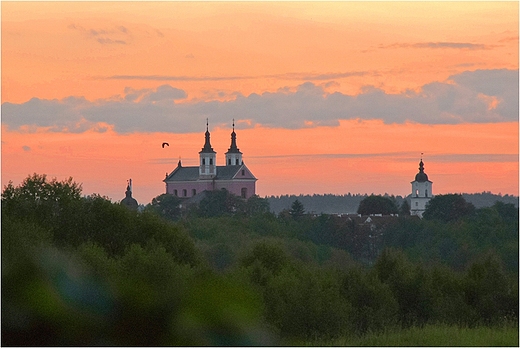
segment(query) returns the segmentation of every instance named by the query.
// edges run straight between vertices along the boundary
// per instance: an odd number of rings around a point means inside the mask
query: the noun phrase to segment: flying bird
[[[164,146],[168,146],[170,145],[166,142],[162,143],[162,148],[166,147]]]

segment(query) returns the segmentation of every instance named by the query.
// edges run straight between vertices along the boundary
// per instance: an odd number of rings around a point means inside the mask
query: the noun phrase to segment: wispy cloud
[[[476,163],[481,162],[499,162],[503,163],[506,162],[519,163],[519,154],[438,154],[440,155],[429,156],[431,161],[440,162],[451,162],[455,163],[468,162]]]
[[[398,162],[414,162],[418,161],[418,156],[417,152],[387,152],[385,153],[333,153],[311,154],[289,154],[253,156],[248,156],[249,160],[265,159],[274,160],[303,159],[301,160],[318,159],[353,159],[386,158]],[[452,154],[427,154],[425,161],[429,163],[519,163],[519,154],[494,154],[480,153],[474,154],[458,153]],[[156,158],[149,160],[149,164],[176,164],[178,159],[170,157]],[[187,158],[185,160],[196,161],[196,158]]]
[[[72,23],[67,28],[71,30],[74,30],[80,33],[85,37],[89,39],[92,39],[101,44],[127,44],[130,33],[129,29],[124,26],[116,26],[109,28],[99,29],[101,28],[91,28],[89,29],[79,25]]]
[[[510,36],[502,39],[497,42],[518,42],[519,40],[519,36],[517,35],[515,36]]]
[[[139,80],[162,81],[210,81],[233,80],[237,80],[252,79],[257,77],[251,76],[193,76],[171,75],[111,75],[113,76],[106,77],[106,79],[113,80]]]
[[[274,78],[284,80],[318,81],[346,78],[354,76],[362,76],[369,75],[371,72],[361,71],[354,71],[352,72],[322,73],[290,73],[266,75],[243,75],[213,76],[195,76],[173,75],[113,75],[105,78],[111,80],[139,80],[162,81],[215,81],[261,79]],[[185,57],[188,58],[194,58],[192,54]]]
[[[346,159],[361,158],[391,158],[398,161],[417,161],[417,152],[387,152],[385,153],[342,153],[320,154],[302,154],[280,155],[256,156],[248,156],[252,159],[277,159],[300,158],[325,158],[329,159],[334,158]],[[455,163],[466,162],[470,163],[489,162],[501,162],[499,163],[509,162],[518,163],[519,159],[518,154],[490,154],[480,153],[476,154],[458,153],[453,154],[427,154],[428,162],[451,162]]]
[[[383,46],[379,46],[380,49],[397,48],[417,48],[440,49],[454,49],[477,50],[485,50],[493,48],[497,46],[491,45],[477,44],[473,43],[459,42],[422,42],[418,43],[396,43],[389,45]]]
[[[322,126],[338,126],[340,120],[359,119],[379,119],[387,123],[414,122],[424,124],[484,123],[518,121],[519,111],[519,83],[518,70],[501,69],[468,71],[452,76],[446,81],[426,84],[419,91],[407,91],[397,94],[391,94],[372,86],[366,86],[359,95],[349,95],[338,92],[328,93],[324,87],[307,81],[296,88],[282,88],[275,92],[253,93],[247,96],[237,93],[233,99],[226,101],[187,101],[187,93],[166,83],[154,89],[137,90],[126,88],[123,95],[116,98],[89,101],[81,97],[70,97],[60,100],[46,100],[34,98],[22,104],[2,103],[2,123],[14,130],[29,131],[42,127],[50,131],[69,132],[82,132],[88,129],[104,130],[110,125],[118,133],[145,132],[161,132],[167,130],[174,133],[196,132],[208,117],[213,125],[227,124],[233,117],[242,129],[260,125],[266,127],[294,129]]]

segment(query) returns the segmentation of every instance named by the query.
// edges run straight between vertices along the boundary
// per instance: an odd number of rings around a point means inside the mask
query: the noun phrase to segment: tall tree
[[[303,204],[298,200],[295,200],[292,204],[289,212],[291,216],[295,219],[297,219],[304,215],[305,211]]]

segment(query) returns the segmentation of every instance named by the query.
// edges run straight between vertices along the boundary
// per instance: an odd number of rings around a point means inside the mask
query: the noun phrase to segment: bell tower
[[[239,150],[236,143],[236,134],[234,130],[234,118],[233,121],[233,130],[231,134],[231,143],[230,147],[226,153],[226,166],[237,165],[242,165],[242,154]]]
[[[427,175],[424,171],[424,164],[422,160],[422,153],[421,158],[419,165],[419,173],[416,173],[415,180],[411,182],[412,186],[411,204],[410,211],[411,215],[416,215],[422,218],[422,216],[426,208],[426,205],[430,200],[433,196],[432,191],[432,181],[429,180]]]
[[[210,141],[210,133],[208,129],[208,119],[207,122],[207,128],[205,134],[205,143],[202,149],[199,153],[200,162],[199,165],[199,178],[204,179],[211,179],[217,175],[216,157],[216,153],[211,146]]]

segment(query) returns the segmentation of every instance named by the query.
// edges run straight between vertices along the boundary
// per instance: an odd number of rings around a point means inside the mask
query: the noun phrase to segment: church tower
[[[411,182],[412,186],[411,205],[411,215],[416,215],[422,218],[426,205],[433,196],[432,191],[432,181],[429,180],[427,175],[424,171],[424,164],[421,156],[421,160],[419,164],[419,173],[416,173],[415,180]]]
[[[225,155],[226,155],[226,166],[237,165],[242,165],[242,154],[237,147],[236,140],[236,134],[234,130],[234,119],[233,122],[233,130],[231,134],[231,145]]]
[[[216,157],[216,153],[211,146],[210,141],[210,133],[208,129],[208,120],[207,122],[207,129],[205,135],[205,143],[203,149],[199,153],[200,160],[199,169],[199,178],[204,179],[209,179],[214,178],[217,174]]]
[[[120,204],[127,207],[128,208],[136,211],[138,208],[138,203],[132,196],[132,179],[129,179],[126,190],[125,194],[125,198],[121,200]]]

